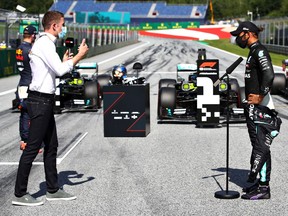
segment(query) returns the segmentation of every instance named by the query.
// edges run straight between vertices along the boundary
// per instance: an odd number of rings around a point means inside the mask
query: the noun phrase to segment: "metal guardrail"
[[[288,55],[288,46],[277,45],[269,44],[265,44],[265,47],[271,52],[284,55]]]
[[[118,29],[100,29],[96,27],[92,27],[88,25],[72,24],[67,24],[68,33],[66,37],[73,37],[75,41],[75,48],[77,53],[77,47],[81,42],[83,38],[85,38],[90,48],[87,57],[110,51],[124,46],[138,42],[138,32],[125,29],[122,30]],[[12,48],[0,49],[0,57],[1,55],[0,64],[0,77],[4,77],[12,75],[18,74],[15,64],[16,64],[16,58],[15,53],[16,47]],[[64,53],[66,48],[64,45],[65,39],[57,41],[57,50],[58,54],[62,57]],[[17,42],[19,43],[19,38]]]
[[[115,49],[127,45],[135,43],[138,41],[138,32],[129,30],[129,26],[120,25],[109,29],[101,28],[101,24],[97,24],[97,26],[92,26],[88,24],[66,23],[67,29],[67,37],[71,37],[74,38],[76,49],[81,42],[83,38],[86,38],[86,42],[90,48],[87,57],[95,55]],[[15,50],[21,42],[22,36],[22,32],[19,32],[21,21],[28,19],[28,24],[30,18],[36,20],[37,26],[39,22],[41,24],[39,16],[34,18],[30,16],[11,11],[5,11],[0,17],[0,53],[1,57],[0,62],[0,77],[3,77],[18,74],[15,64],[16,64]],[[64,39],[60,40],[57,40],[57,51],[59,56],[63,56],[65,49]],[[43,28],[39,24],[39,32],[43,32]],[[4,40],[5,46],[1,47]],[[105,26],[110,25],[106,23]]]

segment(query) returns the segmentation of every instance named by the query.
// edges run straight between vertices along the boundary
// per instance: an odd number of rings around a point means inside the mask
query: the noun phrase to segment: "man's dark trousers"
[[[26,194],[27,192],[28,179],[32,165],[32,163],[36,157],[43,141],[45,145],[44,150],[44,165],[46,181],[47,191],[52,193],[57,191],[59,189],[57,172],[56,163],[58,143],[55,120],[54,115],[53,109],[54,105],[54,94],[47,94],[31,91],[30,91],[28,96],[27,103],[27,107],[30,120],[29,137],[27,142],[27,146],[23,152],[20,159],[15,188],[15,196],[20,197]]]

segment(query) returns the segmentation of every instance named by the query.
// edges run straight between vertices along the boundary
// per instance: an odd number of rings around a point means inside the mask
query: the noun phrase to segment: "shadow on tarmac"
[[[82,180],[81,179],[83,178],[84,174],[78,174],[78,172],[76,171],[72,171],[63,171],[58,174],[58,180],[60,189],[61,187],[62,189],[64,185],[68,185],[72,186],[82,184],[90,181],[96,179],[93,177],[87,177],[86,179]],[[42,182],[41,182],[39,186],[40,190],[32,195],[32,196],[36,198],[46,195],[46,181]],[[81,181],[71,181],[71,179],[78,179]]]
[[[241,169],[229,168],[228,171],[228,181],[237,185],[242,188],[247,186],[251,184],[247,183],[248,176],[249,170]],[[221,190],[226,190],[226,185],[223,185],[223,186],[218,182],[217,177],[220,176],[226,175],[226,167],[219,167],[211,170],[214,171],[221,172],[221,174],[217,174],[203,177],[203,179],[209,178],[213,178],[214,179]]]

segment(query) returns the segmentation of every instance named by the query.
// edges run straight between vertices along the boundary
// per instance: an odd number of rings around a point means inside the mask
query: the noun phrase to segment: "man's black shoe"
[[[256,183],[248,187],[246,187],[242,188],[242,191],[246,193],[249,193],[253,191],[258,189],[259,185],[259,184],[258,180]]]
[[[270,187],[268,186],[259,186],[256,190],[252,191],[249,193],[244,194],[240,197],[243,199],[253,200],[264,199],[270,199],[271,196],[270,191]]]

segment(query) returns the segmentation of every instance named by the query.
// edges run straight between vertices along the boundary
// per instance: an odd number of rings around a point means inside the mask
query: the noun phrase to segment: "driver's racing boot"
[[[241,198],[244,199],[251,200],[266,199],[270,199],[271,195],[270,192],[270,188],[269,186],[259,185],[260,186],[256,189],[252,191],[242,195]]]

